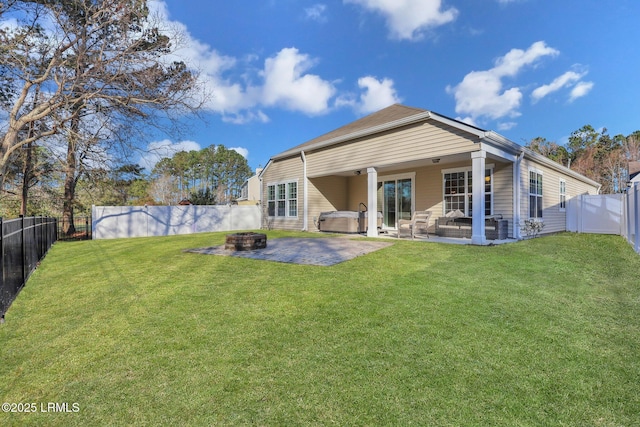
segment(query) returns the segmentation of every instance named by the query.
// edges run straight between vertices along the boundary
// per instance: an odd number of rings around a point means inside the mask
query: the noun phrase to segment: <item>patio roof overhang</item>
[[[297,156],[334,145],[369,136],[420,122],[431,120],[446,125],[477,137],[478,151],[485,151],[490,158],[515,163],[518,157],[524,156],[594,186],[600,186],[600,184],[576,172],[516,143],[493,131],[484,130],[474,126],[442,115],[431,111],[424,111],[410,116],[335,137],[304,144],[285,151],[272,157],[263,171],[267,169],[273,161]],[[362,165],[363,170],[369,167],[378,167],[381,171],[427,165],[432,163],[438,157],[442,163],[470,159],[470,151],[444,157],[436,156],[429,158],[418,159],[410,163],[389,165]],[[347,176],[354,173],[359,169],[340,171],[328,171],[322,176],[331,175],[340,175]],[[316,176],[308,176],[312,178]]]

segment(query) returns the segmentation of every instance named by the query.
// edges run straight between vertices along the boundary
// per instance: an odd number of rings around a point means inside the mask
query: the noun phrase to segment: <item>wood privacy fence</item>
[[[40,217],[22,217],[18,219],[4,220],[0,217],[0,319],[4,320],[4,315],[15,298],[26,283],[29,276],[35,269],[38,263],[45,255],[51,246],[56,241],[57,233],[56,218]]]
[[[241,230],[252,230],[261,228],[261,210],[259,206],[218,205],[213,206],[189,205],[185,206],[92,206],[92,233],[93,239],[125,238],[134,237],[161,236],[207,232]]]
[[[567,204],[567,222],[566,227],[567,231],[589,233],[622,235],[633,247],[636,252],[640,254],[640,183],[634,183],[625,194],[591,195],[582,195],[569,200]]]

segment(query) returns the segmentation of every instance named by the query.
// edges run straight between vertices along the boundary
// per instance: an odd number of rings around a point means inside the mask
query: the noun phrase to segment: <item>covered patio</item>
[[[366,233],[370,237],[384,236],[397,233],[399,222],[410,220],[414,212],[431,211],[428,228],[432,236],[463,238],[474,244],[484,245],[496,240],[504,240],[515,235],[517,240],[519,231],[513,224],[518,223],[520,214],[514,202],[514,175],[519,174],[518,157],[486,146],[485,150],[449,154],[445,156],[426,158],[388,165],[336,171],[331,175],[307,173],[309,199],[302,204],[312,212],[313,225],[306,223],[306,230],[322,230],[320,223],[323,213],[330,211],[350,213],[356,217],[356,213],[366,211],[366,215],[360,215],[366,223],[357,227],[358,231]],[[448,217],[457,212],[457,218]]]
[[[445,238],[466,238],[471,244],[484,245],[500,240],[521,239],[520,226],[525,218],[542,222],[544,211],[545,233],[565,230],[565,208],[567,197],[579,194],[598,192],[598,184],[497,134],[430,111],[396,104],[273,156],[261,174],[265,212],[269,227],[289,230],[349,232],[345,229],[322,227],[326,212],[344,213],[345,221],[356,221],[357,225],[350,229],[374,238],[397,232],[399,222],[409,220],[416,211],[432,211],[428,226],[429,233]],[[448,219],[453,212],[463,219],[455,221]]]

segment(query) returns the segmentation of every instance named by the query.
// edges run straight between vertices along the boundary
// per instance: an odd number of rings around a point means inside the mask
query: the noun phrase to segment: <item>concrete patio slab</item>
[[[184,250],[187,252],[211,255],[228,256],[307,265],[328,266],[334,265],[374,251],[380,250],[394,243],[381,241],[357,240],[340,237],[335,238],[284,238],[268,239],[267,248],[247,251],[241,251],[225,250],[224,245],[218,246]]]

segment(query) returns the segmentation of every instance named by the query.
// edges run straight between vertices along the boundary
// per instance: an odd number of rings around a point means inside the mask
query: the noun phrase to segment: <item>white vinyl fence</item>
[[[583,195],[570,199],[567,203],[567,230],[575,232],[602,234],[612,234],[621,235],[624,219],[623,198],[624,194],[609,194],[605,195]]]
[[[203,206],[189,205],[187,206],[92,206],[92,213],[93,239],[125,238],[132,237],[161,236],[207,232],[260,229],[261,224],[261,211],[259,206],[218,205],[214,206]]]
[[[624,194],[592,195],[582,195],[571,199],[567,202],[566,221],[566,227],[567,231],[587,233],[608,234],[614,234],[623,236],[633,246],[635,251],[640,253],[640,233],[635,231],[640,229],[640,183],[636,183]]]
[[[635,182],[633,186],[629,188],[625,197],[625,206],[624,210],[625,216],[625,222],[623,227],[622,234],[633,247],[637,253],[640,253],[640,182]]]

